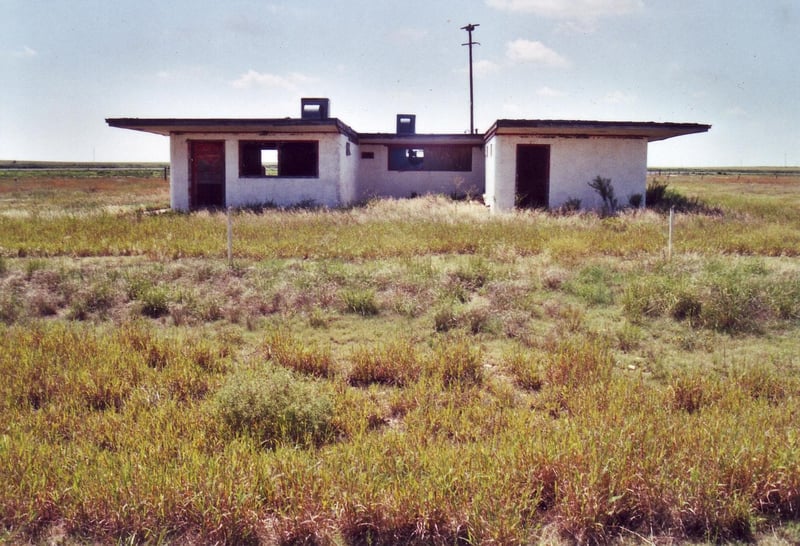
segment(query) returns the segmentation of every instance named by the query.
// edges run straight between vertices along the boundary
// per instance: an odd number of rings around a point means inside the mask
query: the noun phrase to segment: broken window
[[[318,177],[319,169],[318,142],[314,141],[240,141],[240,177]]]
[[[401,146],[389,146],[388,170],[396,171],[418,170],[425,171],[472,171],[472,151],[471,146],[455,145],[433,145],[429,146],[412,148]]]

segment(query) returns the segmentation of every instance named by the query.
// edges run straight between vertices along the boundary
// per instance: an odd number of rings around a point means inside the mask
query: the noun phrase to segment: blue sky
[[[713,124],[712,131],[649,145],[650,166],[703,166],[800,165],[800,0],[380,0],[228,1],[138,0],[0,0],[0,159],[99,161],[167,161],[168,138],[106,127],[105,117],[282,117],[299,115],[299,99],[304,96],[330,97],[332,114],[359,131],[393,131],[396,113],[417,113],[417,132],[466,132],[470,126],[465,23],[481,24],[475,32],[475,126],[482,132],[497,118],[576,119],[694,122]]]

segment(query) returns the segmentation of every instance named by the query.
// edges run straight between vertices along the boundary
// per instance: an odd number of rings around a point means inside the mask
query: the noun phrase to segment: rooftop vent
[[[301,98],[301,119],[318,120],[329,119],[329,114],[330,100],[327,98]]]
[[[415,120],[416,116],[412,114],[397,114],[396,129],[397,134],[415,134]]]

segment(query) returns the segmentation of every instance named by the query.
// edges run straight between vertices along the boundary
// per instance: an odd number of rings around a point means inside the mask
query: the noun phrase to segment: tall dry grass
[[[217,214],[30,213],[26,221],[0,213],[0,490],[0,541],[21,542],[416,544],[485,544],[754,541],[765,528],[797,540],[793,527],[800,518],[800,448],[797,441],[800,272],[794,258],[797,226],[781,203],[788,194],[763,188],[752,211],[745,198],[707,181],[722,213],[679,213],[672,261],[665,260],[666,217],[651,211],[608,217],[523,212],[491,218],[481,206],[437,198],[376,202],[350,210],[239,212],[234,216],[235,261],[225,261],[225,218]]]

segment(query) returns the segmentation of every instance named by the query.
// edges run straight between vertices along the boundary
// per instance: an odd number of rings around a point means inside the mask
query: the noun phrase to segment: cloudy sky
[[[576,119],[694,122],[713,124],[711,132],[650,144],[650,166],[701,166],[800,165],[800,0],[225,0],[0,0],[0,159],[99,161],[167,161],[167,138],[106,127],[105,117],[298,117],[300,96],[329,96],[333,114],[358,131],[393,131],[396,113],[417,113],[417,132],[467,132],[469,124],[467,33],[460,28],[468,23],[480,24],[474,34],[476,128],[482,132],[497,118]]]

